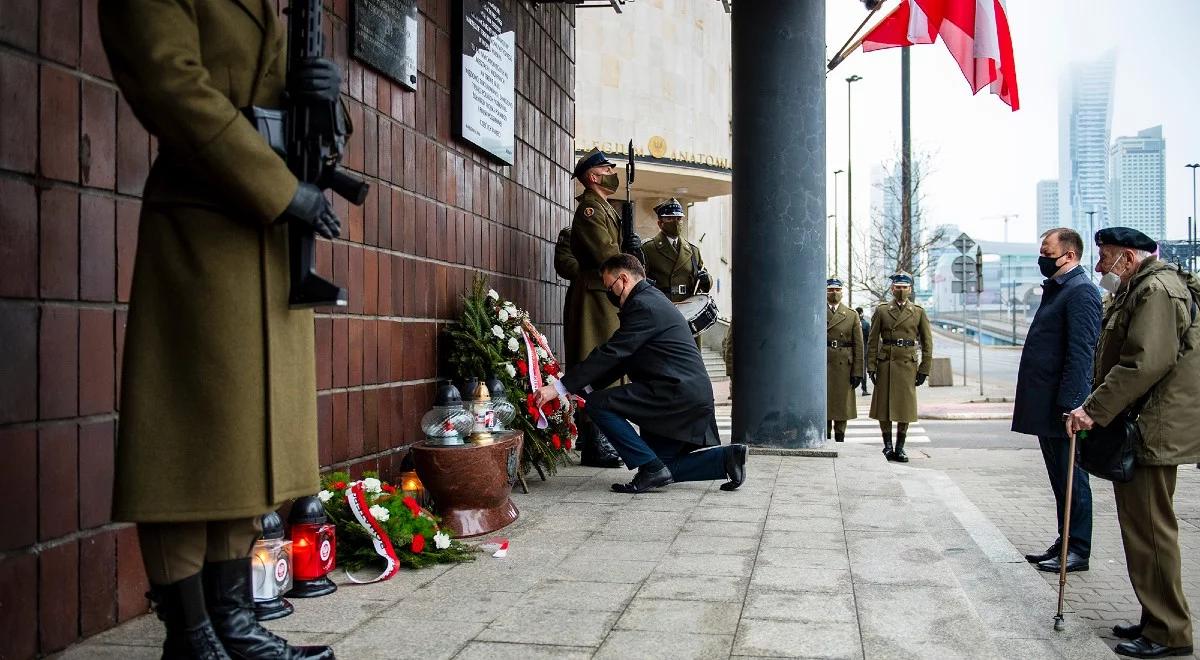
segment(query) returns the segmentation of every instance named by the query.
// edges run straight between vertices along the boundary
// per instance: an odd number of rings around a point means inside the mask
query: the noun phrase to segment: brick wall
[[[24,658],[53,651],[146,611],[145,584],[134,528],[109,520],[121,359],[142,186],[156,147],[116,92],[98,38],[95,0],[3,0],[0,9],[0,348],[0,531],[0,658]],[[488,273],[494,286],[531,312],[556,346],[561,345],[561,307],[564,291],[552,271],[552,240],[571,217],[570,167],[574,114],[574,10],[505,0],[518,17],[516,163],[502,168],[453,137],[453,0],[421,1],[419,75],[416,92],[406,90],[347,57],[348,0],[327,4],[331,42],[355,128],[347,165],[372,180],[371,196],[362,208],[339,202],[344,238],[319,244],[320,267],[352,292],[346,313],[319,313],[315,321],[321,465],[392,473],[405,446],[417,440],[419,416],[428,408],[445,349],[440,333],[457,314],[457,296],[477,273]]]

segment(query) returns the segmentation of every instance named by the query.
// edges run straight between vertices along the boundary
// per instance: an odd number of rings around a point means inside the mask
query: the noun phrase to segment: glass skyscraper
[[[1139,131],[1136,137],[1118,137],[1110,150],[1109,204],[1111,223],[1116,226],[1124,226],[1138,229],[1157,241],[1164,240],[1166,227],[1165,208],[1165,143],[1161,125]]]
[[[1074,64],[1061,81],[1059,104],[1059,221],[1061,225],[1074,228],[1085,236],[1085,243],[1090,244],[1090,232],[1109,225],[1108,190],[1108,163],[1116,56],[1113,50],[1094,61]],[[1095,211],[1093,222],[1089,227],[1088,211]]]

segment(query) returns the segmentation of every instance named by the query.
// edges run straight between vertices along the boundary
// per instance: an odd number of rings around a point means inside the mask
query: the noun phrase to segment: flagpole
[[[882,6],[882,2],[881,5],[870,11],[866,17],[848,38],[839,50],[837,54],[827,65],[827,69],[831,71],[847,56],[847,47],[856,36],[861,32],[863,28],[878,11]],[[851,49],[851,51],[858,47],[862,42],[861,37]],[[863,34],[864,39],[866,33]]]

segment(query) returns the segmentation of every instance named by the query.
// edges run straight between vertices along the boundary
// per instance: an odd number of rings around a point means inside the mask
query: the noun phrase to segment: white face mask
[[[1118,262],[1119,264],[1125,255],[1122,253],[1100,280],[1099,286],[1110,293],[1115,294],[1119,289],[1121,285],[1121,276],[1115,272]]]

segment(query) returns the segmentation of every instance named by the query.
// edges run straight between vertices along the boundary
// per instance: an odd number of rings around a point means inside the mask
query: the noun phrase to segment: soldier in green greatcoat
[[[831,431],[836,442],[844,442],[847,422],[857,417],[856,398],[855,393],[863,378],[863,362],[864,350],[861,323],[857,313],[842,303],[843,282],[836,278],[828,278],[827,283],[827,440]]]
[[[619,326],[617,307],[610,303],[598,267],[607,259],[621,252],[620,215],[607,199],[619,188],[619,180],[612,162],[599,149],[593,149],[579,159],[572,173],[585,189],[577,198],[578,204],[570,229],[570,245],[556,249],[556,266],[559,252],[569,251],[577,265],[578,271],[569,288],[564,311],[565,339],[565,362],[567,369],[583,361],[594,348],[607,341]],[[582,464],[595,467],[619,467],[621,463],[615,449],[583,413],[577,416]]]
[[[682,238],[683,208],[678,200],[671,198],[656,206],[654,210],[657,216],[660,233],[642,246],[646,257],[646,268],[647,278],[653,280],[656,287],[665,293],[672,302],[680,302],[698,292],[705,293],[712,289],[712,279],[705,268],[699,248]]]
[[[296,83],[291,92],[314,102],[336,102],[341,77],[332,61],[318,58],[285,73],[285,34],[270,0],[177,0],[170,2],[107,0],[98,7],[99,30],[115,82],[137,118],[158,141],[158,152],[144,186],[122,371],[119,436],[116,449],[113,519],[135,523],[156,612],[165,625],[164,658],[333,658],[329,647],[293,647],[256,624],[250,581],[250,555],[261,516],[295,497],[314,494],[319,489],[313,316],[310,309],[289,309],[288,222],[301,222],[327,237],[337,236],[341,225],[318,187],[300,182],[242,112],[247,106],[280,107],[286,75]]]
[[[866,369],[875,386],[870,409],[870,417],[878,421],[882,432],[885,456],[889,461],[908,462],[904,447],[909,423],[917,420],[916,388],[924,383],[929,373],[933,355],[932,334],[927,316],[922,307],[911,301],[913,278],[908,273],[899,272],[891,277],[893,301],[877,306],[872,318],[870,336],[867,343]],[[893,450],[891,424],[896,421],[896,444]]]

